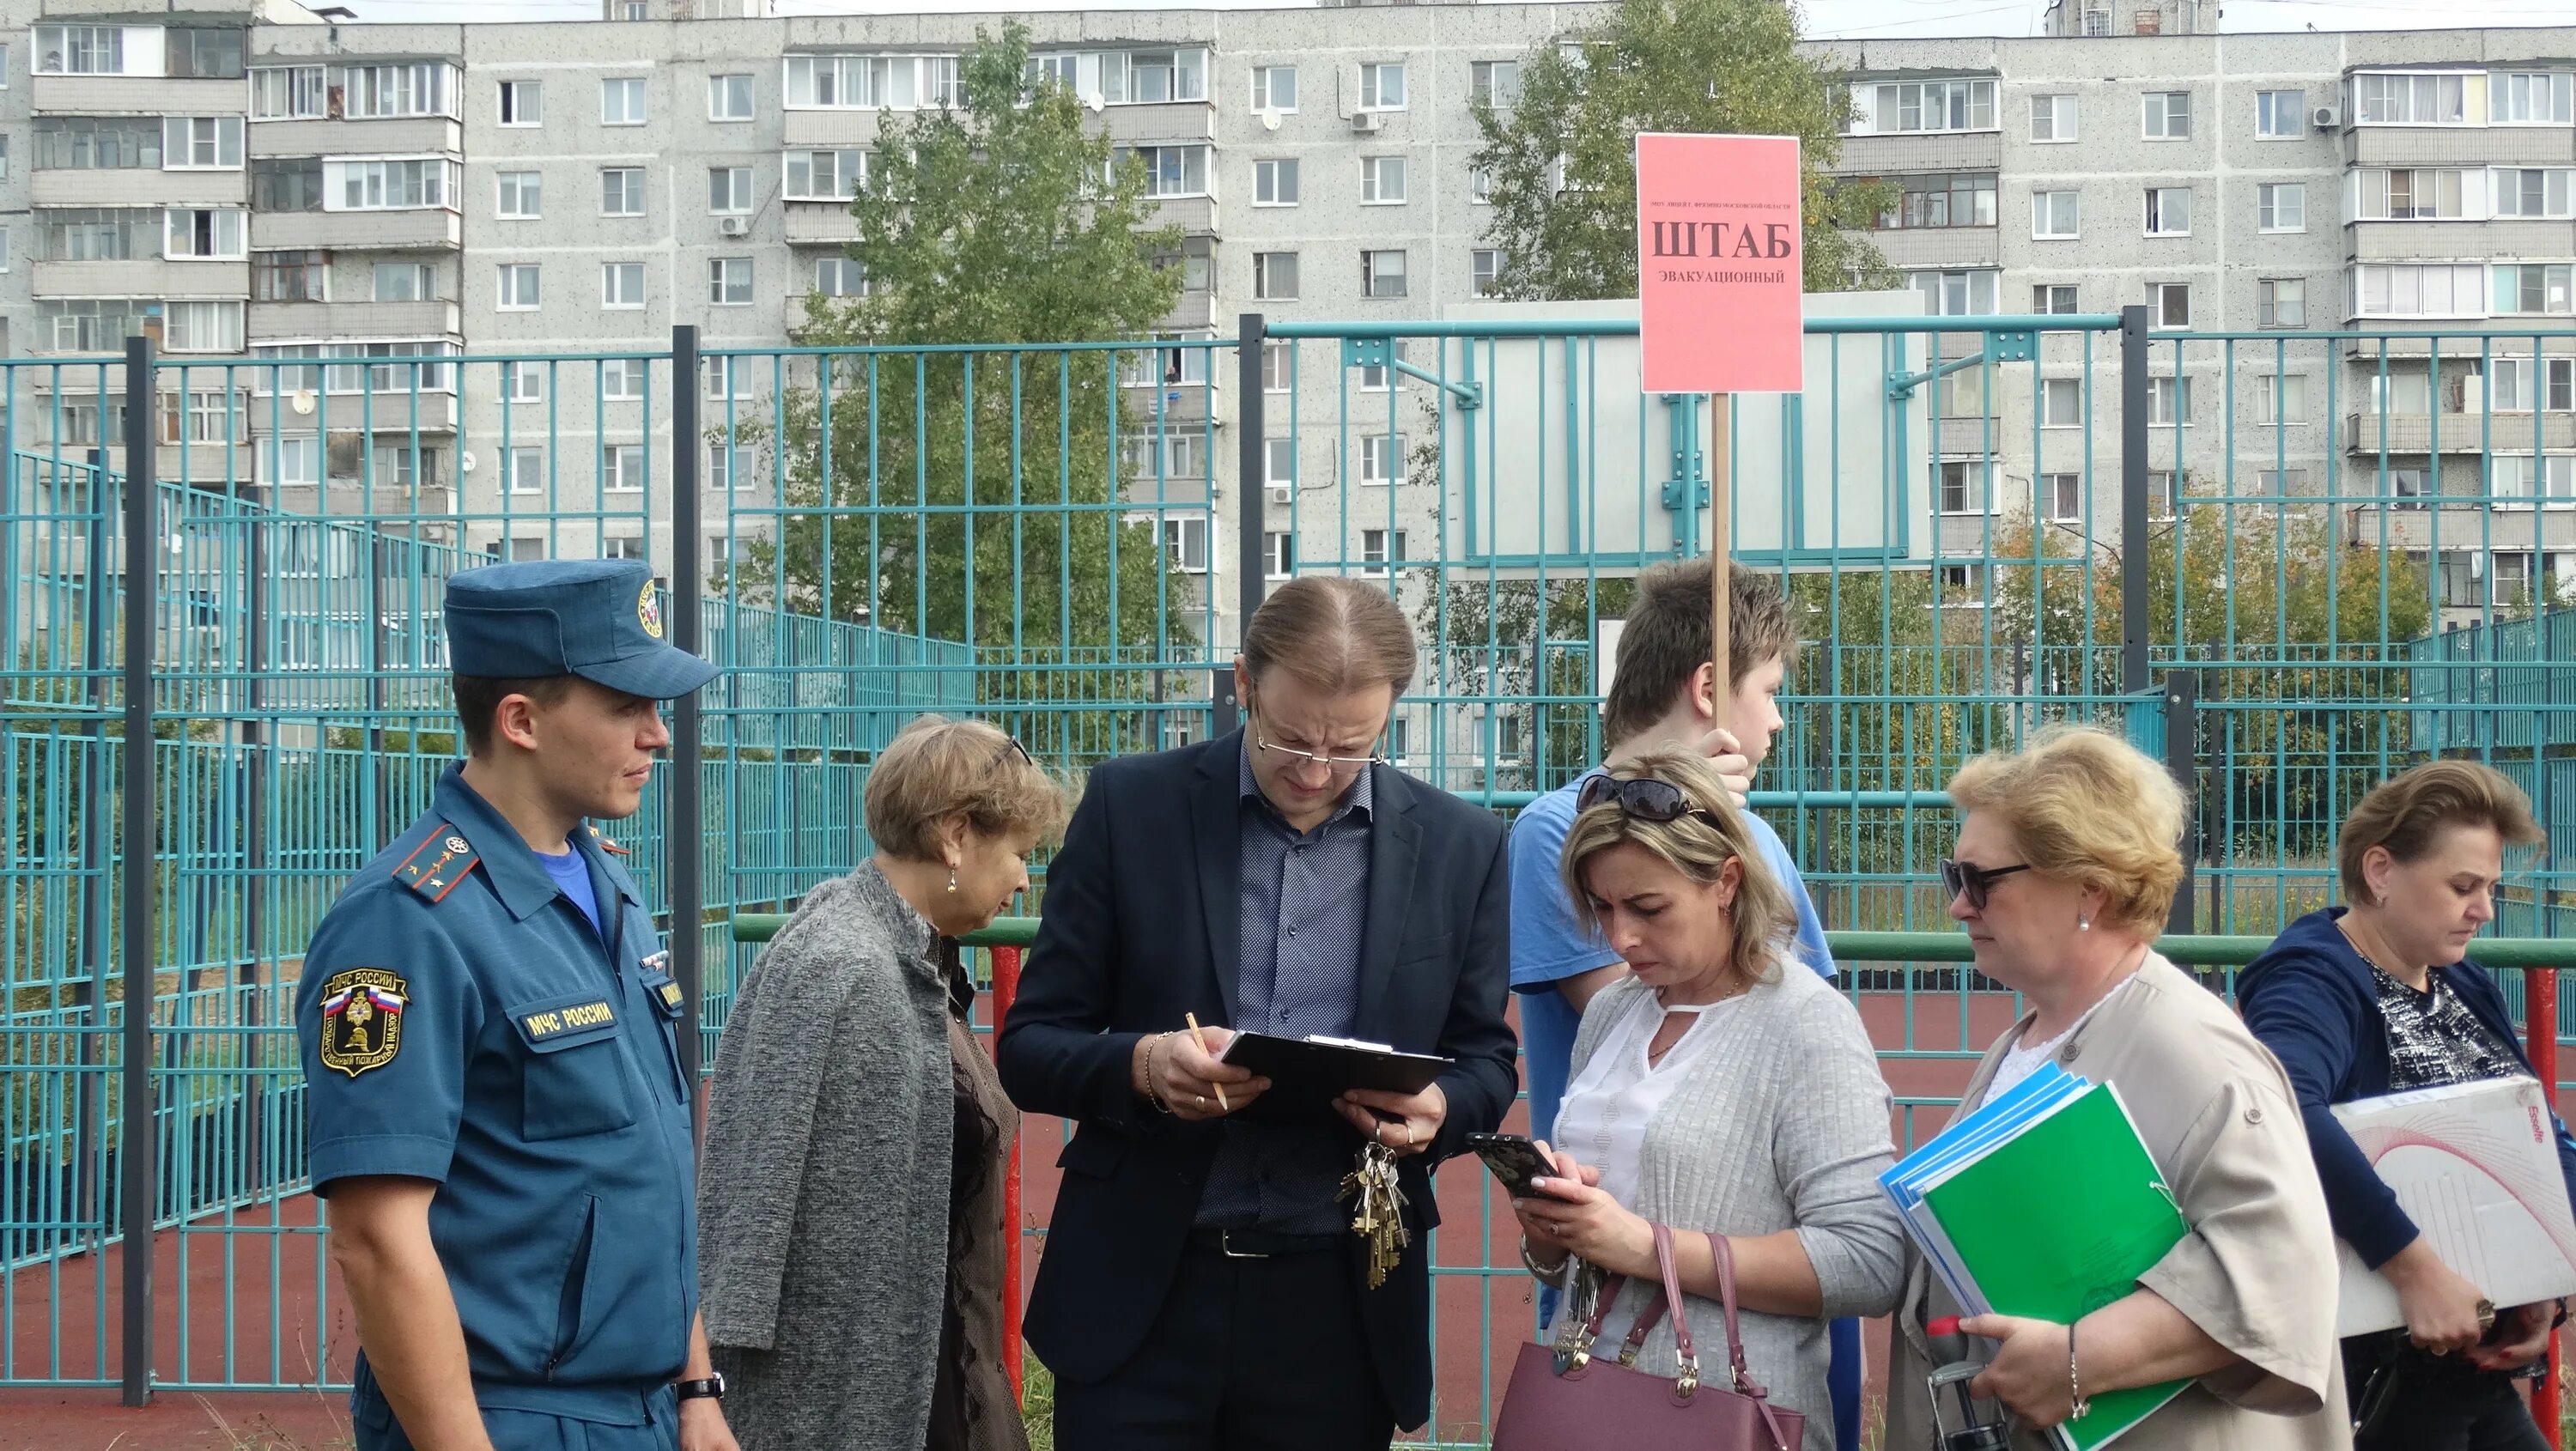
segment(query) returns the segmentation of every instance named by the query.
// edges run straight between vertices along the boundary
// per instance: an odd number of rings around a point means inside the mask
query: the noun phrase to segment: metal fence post
[[[2552,1113],[2556,1113],[2558,1101],[2558,971],[2552,966],[2524,970],[2524,992],[2528,1055]],[[2544,1441],[2554,1449],[2562,1446],[2562,1349],[2558,1332],[2551,1332],[2542,1365],[2542,1375],[2532,1388],[2530,1406]]]
[[[2121,310],[2120,353],[2122,689],[2132,695],[2149,690],[2149,650],[2150,626],[2148,456],[2149,393],[2147,308],[2133,304]]]
[[[672,769],[664,834],[669,885],[671,962],[686,1001],[680,1047],[683,1073],[695,1092],[699,1079],[703,1026],[703,726],[700,702],[694,693],[674,703]],[[695,325],[675,325],[671,345],[672,547],[669,579],[671,643],[693,653],[703,653],[699,404],[700,341]]]
[[[2184,793],[2185,808],[2180,851],[2183,873],[2169,911],[2167,930],[2181,935],[2195,932],[2194,876],[2200,836],[2197,798],[2198,739],[2196,707],[2197,673],[2180,669],[2166,674],[2164,696],[2165,765]]]
[[[152,1356],[156,1141],[151,1064],[157,936],[155,920],[156,839],[152,660],[160,542],[156,521],[152,350],[149,338],[128,338],[125,366],[125,428],[122,851],[122,1000],[120,1102],[117,1118],[122,1246],[122,1401],[129,1407],[148,1405],[154,1381]]]
[[[81,791],[81,964],[83,968],[75,996],[86,1030],[80,1035],[75,1178],[78,1215],[84,1226],[95,1225],[99,1238],[91,1247],[102,1248],[111,1221],[102,1180],[109,1161],[106,1122],[107,1086],[93,1069],[102,1062],[104,1047],[98,1030],[105,1020],[103,988],[112,966],[111,906],[115,785],[109,766],[112,744],[108,720],[107,648],[111,634],[109,545],[116,521],[109,513],[107,456],[102,448],[91,448],[85,493],[83,640],[84,702],[89,712]],[[61,471],[54,471],[59,500]]]
[[[1238,557],[1238,640],[1264,598],[1267,567],[1266,524],[1266,432],[1263,363],[1266,341],[1265,315],[1245,312],[1239,316],[1237,409],[1239,477],[1237,493]],[[1213,734],[1228,734],[1237,727],[1239,708],[1231,669],[1219,667],[1212,682]]]

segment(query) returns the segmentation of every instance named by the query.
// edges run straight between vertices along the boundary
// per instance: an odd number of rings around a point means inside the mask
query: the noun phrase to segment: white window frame
[[[357,159],[325,159],[321,209],[326,212],[414,210],[455,210],[459,173],[457,162],[439,157],[396,157]],[[404,200],[418,180],[421,200]],[[360,196],[356,203],[349,201],[353,192]]]
[[[2351,314],[2357,318],[2399,318],[2474,319],[2488,317],[2493,285],[2487,265],[2474,263],[2354,263],[2349,272]],[[2455,301],[2450,308],[2436,309],[2423,306],[2427,275],[2437,272],[2446,273],[2445,288]],[[2374,311],[2367,306],[2375,280],[2386,301],[2381,309]],[[2399,308],[2401,289],[2415,292],[2417,305],[2412,311]]]
[[[2191,378],[2187,376],[2157,375],[2149,377],[2149,428],[2192,427]]]
[[[2493,283],[2497,296],[2491,306],[2493,316],[2576,316],[2576,264],[2565,262],[2518,262],[2494,264]],[[2536,309],[2523,306],[2525,274],[2534,271],[2542,273],[2541,305]],[[2510,308],[2503,305],[2501,296],[2508,273],[2513,279],[2514,303]]]
[[[1499,112],[1512,110],[1517,104],[1520,92],[1520,63],[1517,58],[1470,61],[1470,105],[1481,104]]]
[[[870,289],[863,265],[855,258],[844,255],[826,254],[816,258],[814,292],[827,297],[857,297],[869,295]],[[837,273],[845,271],[855,274],[855,286],[843,286],[843,278],[833,277],[827,284],[826,271]]]
[[[2258,230],[2264,234],[2296,234],[2305,232],[2305,182],[2265,182],[2257,184],[2257,212]],[[2293,200],[2296,215],[2295,223],[2283,223],[2284,198]]]
[[[1294,534],[1287,530],[1264,531],[1263,541],[1264,579],[1268,581],[1283,581],[1294,577]]]
[[[1297,366],[1293,342],[1283,339],[1264,340],[1262,347],[1262,386],[1265,394],[1286,394],[1292,391],[1296,380]]]
[[[501,220],[527,220],[542,219],[542,172],[531,170],[495,172],[496,191],[495,216]]]
[[[545,400],[547,365],[531,361],[515,361],[501,363],[500,396],[508,404],[541,404]]]
[[[2467,126],[2484,124],[2483,119],[2470,117],[2467,102],[2467,71],[2429,71],[2377,68],[2354,73],[2350,83],[2353,114],[2349,123],[2358,126],[2402,125],[2409,126]],[[2440,119],[2419,118],[2416,103],[2427,89],[2432,93],[2432,113],[2439,114],[2457,105],[2457,115]],[[2443,81],[2451,82],[2458,92],[2455,97],[2444,95]],[[2404,81],[2403,105],[2397,104],[2400,93],[2392,83]]]
[[[1250,109],[1256,113],[1295,114],[1298,110],[1298,67],[1293,64],[1256,65],[1250,69]],[[1286,98],[1283,104],[1278,94],[1277,75],[1284,72],[1287,78]]]
[[[2305,89],[2289,90],[2274,88],[2257,91],[2256,137],[2259,141],[2302,140],[2309,132]],[[2289,97],[2286,124],[2279,101],[2280,97]]]
[[[862,148],[796,148],[782,154],[782,198],[793,201],[849,202],[866,188],[872,152]],[[827,168],[831,174],[829,191],[818,186],[818,179]],[[820,159],[831,158],[827,167]],[[845,162],[844,158],[855,158],[855,162]]]
[[[251,67],[251,121],[325,119],[328,115],[328,86],[326,66],[305,65]]]
[[[612,218],[639,218],[646,215],[646,196],[645,169],[638,167],[601,167],[599,175],[600,216]],[[621,201],[630,190],[635,204],[632,210],[612,211],[608,209],[608,179],[613,174],[625,179],[620,182]]]
[[[127,65],[145,59],[139,55],[128,56],[129,49],[139,52],[143,47],[127,47],[127,28],[116,24],[51,23],[34,26],[30,70],[37,75],[61,75],[104,76],[128,74]],[[157,28],[152,33],[157,44],[159,36]]]
[[[1404,435],[1399,433],[1360,435],[1359,482],[1364,487],[1400,487],[1405,481]]]
[[[2072,93],[2054,93],[2031,96],[2030,139],[2033,144],[2066,144],[2078,140],[2078,97]]]
[[[2083,518],[2085,502],[2082,473],[2073,471],[2052,471],[2039,474],[2039,489],[2051,523],[2080,523]]]
[[[2576,410],[2576,358],[2564,356],[2533,357],[2517,355],[2493,358],[2487,397],[2488,408],[2495,412],[2563,412]]]
[[[2175,142],[2191,140],[2193,119],[2190,90],[2146,92],[2142,97],[2141,139],[2154,142]]]
[[[708,78],[708,120],[712,123],[741,123],[754,121],[757,116],[756,83],[752,73],[710,74]],[[726,104],[738,89],[741,106],[738,114]]]
[[[715,216],[748,216],[754,211],[753,188],[753,167],[738,165],[708,167],[709,214]],[[718,196],[718,178],[722,178],[723,197]]]
[[[1257,208],[1291,208],[1299,205],[1299,158],[1261,158],[1254,161],[1255,183],[1253,206]],[[1286,200],[1278,199],[1282,179],[1286,182]]]
[[[2033,283],[2033,315],[2069,315],[2080,311],[2080,289],[2078,284],[2068,283]],[[2066,293],[2067,306],[2062,308],[2055,306],[2056,294],[2061,291]]]
[[[2302,330],[2306,327],[2304,290],[2305,278],[2257,278],[2257,328],[2276,330]],[[2280,290],[2284,286],[2295,289],[2296,295],[2293,301],[2298,313],[2296,321],[2282,321]],[[2265,321],[2266,311],[2272,320]]]
[[[245,166],[244,118],[237,115],[201,116],[172,116],[163,117],[162,169],[166,171],[242,171]],[[212,152],[213,160],[196,159],[201,148]],[[199,127],[209,128],[201,143]]]
[[[2080,191],[2073,189],[2033,191],[2031,199],[2031,234],[2034,240],[2080,239]],[[2061,230],[2057,225],[2061,220],[2065,224]]]
[[[1362,297],[1373,300],[1394,300],[1409,297],[1409,260],[1406,249],[1394,249],[1363,249],[1361,254],[1363,287]],[[1392,274],[1384,271],[1380,258],[1395,258]],[[1397,285],[1394,291],[1381,291],[1381,284],[1391,276]]]
[[[2193,326],[2192,317],[2191,284],[2186,281],[2148,283],[2149,297],[2150,329],[2160,331],[2187,331]],[[2182,300],[2182,320],[2173,322],[2168,302],[2175,289],[2180,289]]]
[[[1405,157],[1380,155],[1361,157],[1362,194],[1360,203],[1365,206],[1387,206],[1404,205],[1407,200]],[[1388,186],[1388,173],[1391,166],[1393,187]]]
[[[757,488],[760,481],[755,448],[720,437],[707,440],[704,447],[704,488],[716,492],[744,493]]]
[[[2309,380],[2306,374],[2257,374],[2257,424],[2269,427],[2302,425],[2309,422]]]
[[[2083,428],[2085,422],[2083,408],[2083,381],[2077,378],[2043,378],[2040,383],[2040,427],[2047,430]]]
[[[1406,61],[1382,62],[1362,62],[1359,69],[1358,110],[1364,112],[1399,112],[1409,108],[1409,79]],[[1388,99],[1391,78],[1393,99]]]
[[[1292,301],[1297,299],[1300,279],[1299,254],[1295,251],[1275,251],[1271,252],[1257,252],[1253,255],[1254,293],[1255,300],[1274,301]],[[1280,270],[1276,258],[1286,258],[1285,290],[1280,290],[1281,279],[1276,275]]]
[[[164,212],[162,257],[171,261],[247,261],[248,211],[238,207],[171,207]],[[197,215],[209,214],[210,249],[202,252],[194,249]],[[0,270],[5,270],[5,256],[0,256]],[[186,247],[182,248],[183,233]]]
[[[496,263],[496,312],[538,311],[542,305],[542,264],[531,262]]]
[[[544,492],[546,484],[546,453],[542,445],[513,445],[499,452],[505,494],[536,494]]]
[[[540,79],[499,80],[496,92],[496,125],[503,128],[537,128],[542,126],[543,83]]]
[[[1879,135],[1976,133],[2001,130],[2000,87],[1992,77],[1957,77],[1942,79],[1853,83],[1852,90],[1853,134]],[[1903,122],[1910,99],[1917,124],[1909,126]],[[1924,124],[1936,110],[1940,114],[1937,123]],[[1960,118],[1959,124],[1950,124],[1954,113]]]
[[[598,363],[594,381],[603,402],[640,402],[645,396],[648,369],[646,360],[639,358],[604,358]]]
[[[1212,147],[1205,143],[1175,143],[1120,148],[1114,160],[1119,166],[1131,158],[1142,163],[1146,173],[1145,197],[1154,200],[1191,199],[1210,195],[1211,174],[1213,164]],[[1178,153],[1177,179],[1166,190],[1165,153]],[[1192,159],[1196,161],[1196,186],[1192,185]]]
[[[2188,186],[2174,187],[2149,187],[2144,190],[2145,206],[2143,235],[2150,238],[2187,237],[2191,235],[2192,188]],[[2179,225],[2174,224],[2179,211]]]
[[[1985,517],[1994,513],[1994,492],[1995,460],[1984,455],[1937,458],[1934,463],[1934,483],[1931,500],[1935,514],[1945,517]],[[1960,481],[1959,494],[1961,501],[1955,508],[1951,502],[1953,472]]]
[[[2489,72],[2487,80],[2488,124],[2495,126],[2566,126],[2576,119],[2576,71],[2522,71],[2506,69]],[[2551,93],[2537,106],[2530,104],[2533,91],[2545,88]]]
[[[605,310],[641,310],[647,306],[647,290],[649,286],[646,263],[636,260],[618,260],[601,263],[601,307]],[[633,282],[632,290],[620,284],[627,281]]]
[[[645,474],[648,462],[646,448],[640,443],[612,443],[601,446],[601,491],[605,494],[641,494],[646,486]]]
[[[2488,186],[2495,217],[2499,219],[2538,220],[2565,220],[2576,216],[2576,167],[2506,167],[2491,167]],[[2540,211],[2522,211],[2522,179],[2526,173],[2537,173],[2541,179]]]
[[[756,298],[756,275],[753,258],[748,256],[708,258],[708,301],[710,306],[741,307],[754,305]],[[738,266],[740,272],[739,297],[728,297],[736,290],[737,284],[732,274]]]
[[[1907,286],[1923,294],[1927,301],[1927,316],[1993,316],[1999,306],[2000,269],[1988,268],[1915,269],[1907,274]],[[1962,304],[1956,311],[1949,306],[1954,281]],[[1977,305],[1982,290],[1986,304],[1981,310]]]
[[[629,127],[647,125],[650,119],[648,77],[609,77],[601,80],[600,125],[608,127]],[[630,100],[633,104],[631,115],[626,104]]]
[[[1390,573],[1390,567],[1401,568],[1408,563],[1406,529],[1362,529],[1361,576],[1384,577]]]
[[[1499,275],[1506,265],[1505,255],[1502,249],[1480,248],[1474,250],[1471,257],[1471,297],[1486,298],[1498,295]]]

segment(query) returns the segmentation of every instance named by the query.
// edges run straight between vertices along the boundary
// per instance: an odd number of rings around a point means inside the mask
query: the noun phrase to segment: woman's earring
[[[2080,931],[2089,931],[2091,926],[2091,920],[2088,914],[2079,914],[2078,925]],[[954,890],[953,879],[952,880],[952,891]]]
[[[952,870],[949,876],[946,889],[949,894],[955,894],[958,889],[958,882],[956,873]]]

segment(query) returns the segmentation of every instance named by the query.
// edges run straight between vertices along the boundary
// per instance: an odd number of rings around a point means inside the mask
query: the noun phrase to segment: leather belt
[[[1188,1242],[1194,1248],[1214,1252],[1230,1259],[1260,1259],[1320,1252],[1339,1247],[1346,1238],[1339,1234],[1290,1234],[1254,1229],[1223,1229],[1201,1228],[1192,1230]]]

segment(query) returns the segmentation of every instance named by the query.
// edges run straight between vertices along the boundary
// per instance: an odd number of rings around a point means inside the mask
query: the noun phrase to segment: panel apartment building
[[[674,14],[667,0],[607,0],[598,22],[381,26],[265,0],[142,13],[128,0],[14,0],[0,15],[0,319],[12,357],[98,356],[147,331],[167,356],[215,363],[336,353],[655,352],[686,322],[713,348],[785,344],[813,294],[859,290],[846,206],[885,114],[937,102],[954,86],[956,53],[997,16]],[[2156,347],[2150,463],[2160,495],[2388,497],[2397,509],[2348,508],[2352,528],[2437,557],[2447,603],[2467,611],[2543,572],[2576,576],[2576,351],[2562,338],[2374,344],[2301,335],[2346,328],[2568,327],[2576,252],[2576,29],[2217,35],[2205,0],[2166,0],[2140,9],[2060,8],[2044,38],[1827,43],[1856,100],[1841,167],[1901,188],[1875,237],[1938,313],[2103,312],[2145,303],[2160,328],[2243,337]],[[1230,336],[1235,318],[1423,320],[1484,293],[1497,263],[1472,167],[1475,99],[1511,103],[1519,59],[1598,20],[1597,6],[1432,4],[1254,11],[1104,11],[1029,15],[1042,66],[1094,100],[1101,127],[1144,160],[1164,217],[1184,228],[1186,293],[1165,327],[1173,338]],[[288,374],[289,408],[263,385],[232,396],[215,368],[157,409],[161,477],[251,484],[288,509],[381,510],[428,515],[427,531],[500,554],[666,551],[668,518],[615,517],[672,442],[641,363],[565,372],[434,371],[414,425],[408,371],[347,364]],[[2080,425],[2108,407],[2116,350],[2075,336],[2050,336],[2038,363],[1953,374],[1920,499],[1951,553],[1971,553],[2012,510],[2031,510],[2094,547],[2116,544],[2117,430]],[[1217,500],[1212,516],[1168,519],[1166,546],[1227,605],[1241,508],[1259,507],[1269,560],[1425,558],[1440,518],[1426,481],[1401,479],[1410,439],[1367,434],[1349,446],[1353,483],[1390,488],[1393,528],[1358,528],[1311,506],[1288,537],[1285,369],[1268,370],[1270,487],[1236,490],[1231,362],[1183,351],[1169,369],[1140,358],[1134,395],[1216,413],[1218,445],[1181,426],[1158,460],[1160,498]],[[22,371],[10,403],[20,449],[110,447],[120,438],[116,379]],[[1311,344],[1300,363],[1306,460],[1337,460],[1338,362]],[[764,471],[724,448],[705,457],[706,518],[764,505]],[[710,409],[759,415],[769,373],[711,367],[698,384]],[[1306,464],[1299,484],[1329,490],[1342,463]]]

